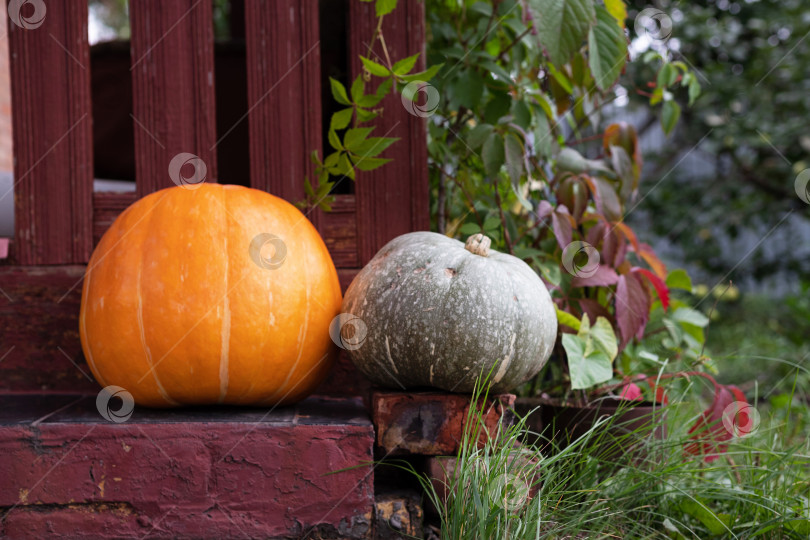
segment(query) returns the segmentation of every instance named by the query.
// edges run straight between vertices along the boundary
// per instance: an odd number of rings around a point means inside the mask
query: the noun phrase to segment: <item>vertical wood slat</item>
[[[80,263],[88,261],[92,250],[92,204],[93,172],[87,0],[72,0],[68,2],[49,2],[42,24],[37,27],[38,15],[32,8],[33,4],[23,5],[21,14],[14,14],[8,22],[12,97],[16,231],[16,262],[26,265]],[[30,27],[26,29],[13,22],[16,15],[28,20]],[[0,197],[13,195],[0,192]]]
[[[272,193],[293,203],[304,198],[304,176],[313,181],[314,167],[309,156],[316,149],[322,157],[319,24],[317,0],[247,0],[245,5],[251,186]],[[307,216],[317,224],[318,210]]]
[[[207,169],[205,182],[215,182],[217,177],[214,72],[214,48],[212,4],[209,0],[132,0],[130,4],[132,35],[131,41],[137,194],[141,196],[182,182],[181,178],[170,178],[168,165],[178,153],[190,153],[202,159]],[[182,170],[183,177],[189,178],[194,172],[189,165]]]
[[[396,137],[400,139],[381,155],[394,160],[374,171],[358,172],[356,189],[358,233],[360,264],[365,265],[383,245],[396,236],[412,231],[429,229],[429,188],[427,164],[427,125],[425,119],[411,114],[404,108],[399,93],[392,93],[381,104],[385,113],[371,122],[376,126],[373,136]],[[414,72],[424,70],[425,34],[424,0],[400,0],[395,10],[384,18],[383,30],[390,57],[393,61],[421,52]],[[350,6],[349,50],[352,79],[363,70],[358,55],[369,56],[368,47],[377,25],[374,3],[351,1]],[[371,58],[384,64],[382,48],[377,40]]]

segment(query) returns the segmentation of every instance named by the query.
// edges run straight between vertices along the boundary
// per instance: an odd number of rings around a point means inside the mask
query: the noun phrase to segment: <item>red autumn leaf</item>
[[[650,267],[657,276],[665,280],[667,276],[667,272],[666,267],[653,251],[652,247],[645,243],[640,243],[639,246],[638,254]]]
[[[619,276],[614,269],[602,264],[599,264],[594,273],[588,277],[574,277],[572,281],[572,287],[607,286],[616,284],[618,282]]]
[[[553,209],[552,205],[546,200],[541,200],[538,205],[537,210],[537,218],[540,220],[544,219],[552,213]]]
[[[622,344],[626,344],[635,336],[643,336],[643,332],[649,317],[650,305],[650,297],[640,278],[632,272],[620,275],[618,280],[615,298],[615,311],[617,321],[622,338]]]
[[[642,392],[639,386],[634,383],[629,383],[622,387],[619,397],[620,399],[640,401],[644,401],[643,400]]]
[[[617,222],[612,225],[621,232],[630,243],[635,251],[639,251],[639,243],[635,234],[633,230],[623,222]]]
[[[561,205],[552,215],[552,228],[556,239],[560,248],[564,250],[572,242],[573,232],[573,226],[572,219],[565,206]]]
[[[751,418],[751,408],[741,390],[735,386],[731,385],[726,386],[718,384],[713,378],[704,374],[714,385],[714,395],[712,403],[708,409],[704,411],[689,431],[690,439],[694,441],[685,447],[686,452],[693,455],[703,455],[706,462],[712,462],[727,450],[727,442],[736,434],[746,435],[754,428]]]
[[[581,313],[587,313],[590,321],[596,321],[597,318],[601,316],[612,322],[613,317],[609,312],[606,307],[599,303],[597,300],[585,298],[576,299],[576,301],[579,305]]]
[[[650,282],[653,286],[661,302],[663,309],[666,311],[670,303],[669,292],[668,288],[663,280],[653,273],[646,269],[642,268],[634,268],[634,270],[644,275]]]
[[[656,383],[655,379],[651,378],[647,378],[646,380],[654,395],[654,401],[661,404],[668,405],[668,398],[665,389],[660,385]]]
[[[598,248],[601,244],[604,234],[604,229],[606,225],[604,222],[600,221],[594,225],[587,231],[585,239],[591,245]]]

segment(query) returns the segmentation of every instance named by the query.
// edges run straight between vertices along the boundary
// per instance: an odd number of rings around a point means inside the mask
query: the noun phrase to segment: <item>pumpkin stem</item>
[[[465,249],[474,254],[485,257],[489,257],[489,250],[491,243],[491,239],[483,234],[479,233],[468,237],[465,244]]]

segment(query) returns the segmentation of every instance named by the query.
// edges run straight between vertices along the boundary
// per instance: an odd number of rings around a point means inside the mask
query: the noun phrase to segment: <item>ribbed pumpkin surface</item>
[[[217,403],[267,405],[297,401],[311,392],[327,373],[336,350],[329,336],[329,323],[340,312],[341,294],[336,271],[323,241],[309,221],[292,205],[267,193],[243,187],[206,184],[192,190],[176,187],[156,192],[136,202],[121,214],[104,236],[90,259],[84,283],[80,320],[80,335],[86,359],[100,385],[118,385],[130,392],[139,405],[159,407]],[[257,245],[272,235],[283,243]]]

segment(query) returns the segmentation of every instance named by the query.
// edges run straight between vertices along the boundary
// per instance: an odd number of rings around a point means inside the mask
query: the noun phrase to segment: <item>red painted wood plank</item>
[[[120,193],[116,192],[98,192],[93,194],[93,236],[94,246],[97,245],[103,235],[121,213],[136,200],[136,194],[133,192]]]
[[[78,318],[85,267],[81,265],[28,267],[0,265],[0,328],[0,391],[62,391],[95,392],[98,388],[83,357],[78,332]],[[370,384],[355,371],[348,357],[344,353],[318,393],[358,394]],[[341,286],[344,291],[360,269],[338,269]]]
[[[191,154],[201,159],[205,169],[204,181],[213,182],[217,179],[214,73],[212,6],[210,1],[198,0],[134,0],[130,3],[133,94],[137,193],[141,196],[165,187],[202,181],[203,168],[190,164],[180,167],[181,163],[189,163],[189,157],[173,160],[181,153]],[[170,163],[175,165],[170,176]]]
[[[361,265],[366,264],[386,242],[403,233],[429,229],[429,190],[427,160],[427,139],[425,119],[409,113],[402,104],[400,95],[395,93],[383,100],[384,115],[371,122],[376,126],[374,135],[401,138],[382,155],[394,160],[375,171],[358,172],[356,190],[359,251]],[[420,0],[400,0],[395,10],[384,18],[383,27],[387,47],[392,61],[421,52],[415,71],[424,70],[424,43],[425,39],[424,2]],[[350,51],[352,79],[363,70],[358,55],[369,56],[368,47],[377,25],[373,3],[350,2]],[[370,55],[380,63],[383,54],[378,41]]]
[[[22,264],[56,264],[88,261],[92,247],[92,189],[93,173],[87,0],[77,0],[68,2],[51,2],[41,14],[32,2],[18,8],[22,11],[9,13],[9,37],[15,184],[14,193],[0,193],[0,197],[15,197],[16,227],[16,260]]]
[[[85,267],[81,265],[36,267],[0,266],[0,336],[0,391],[39,391],[44,390],[93,391],[99,389],[82,357],[78,329],[78,320],[82,284]]]
[[[304,199],[304,176],[313,179],[314,167],[309,156],[315,150],[321,151],[322,142],[320,71],[320,44],[317,0],[246,0],[246,30],[251,186],[274,194],[292,202]],[[318,223],[318,212],[314,211],[308,216],[314,223]]]

